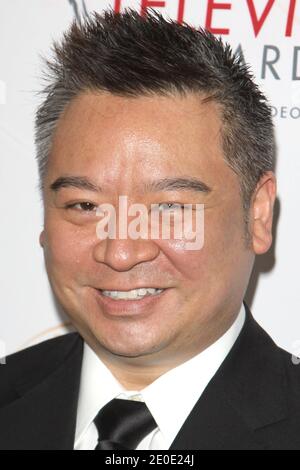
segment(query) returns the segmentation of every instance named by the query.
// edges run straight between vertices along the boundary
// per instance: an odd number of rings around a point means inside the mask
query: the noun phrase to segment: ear
[[[40,233],[39,240],[40,246],[43,247],[45,242],[45,235],[44,230]]]
[[[274,203],[276,198],[276,177],[272,171],[268,171],[262,176],[257,185],[252,200],[252,237],[253,249],[256,254],[262,254],[268,251],[272,243],[272,234],[273,212]]]

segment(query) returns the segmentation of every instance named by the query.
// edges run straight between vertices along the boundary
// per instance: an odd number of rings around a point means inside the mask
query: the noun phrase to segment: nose
[[[95,261],[105,263],[113,269],[119,271],[125,271],[129,270],[140,263],[154,260],[159,254],[159,247],[153,240],[141,239],[112,239],[108,238],[98,242],[94,249],[93,253]]]

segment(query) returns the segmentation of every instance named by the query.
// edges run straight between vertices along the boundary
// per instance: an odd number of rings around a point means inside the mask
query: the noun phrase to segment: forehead
[[[200,95],[192,94],[185,96],[144,96],[131,98],[118,96],[107,93],[98,93],[86,92],[73,99],[60,118],[54,137],[48,167],[55,173],[69,173],[87,176],[87,172],[105,172],[106,179],[112,183],[117,176],[137,177],[169,173],[194,174],[208,174],[211,170],[217,177],[220,172],[229,170],[224,161],[221,140],[221,120],[219,106],[214,102],[203,103]]]

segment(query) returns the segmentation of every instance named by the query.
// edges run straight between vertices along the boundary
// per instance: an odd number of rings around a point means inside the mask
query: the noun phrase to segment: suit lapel
[[[236,449],[261,449],[268,448],[268,443],[260,439],[262,435],[257,432],[260,428],[284,419],[287,415],[287,410],[285,390],[285,378],[282,360],[279,350],[270,338],[253,318],[248,307],[244,302],[246,310],[246,320],[242,330],[236,342],[223,363],[201,396],[171,445],[170,449],[211,449],[215,450]]]
[[[180,430],[172,444],[169,450],[226,450],[230,449],[235,450],[245,450],[264,449],[265,444],[259,441],[254,432],[243,420],[243,419],[225,398],[223,394],[219,392],[217,388],[209,385]]]
[[[62,364],[50,375],[46,379],[32,387],[32,383],[26,382],[18,383],[17,388],[19,398],[4,408],[0,410],[0,449],[11,450],[30,450],[69,450],[73,449],[76,421],[76,416],[82,357],[82,340],[79,335],[75,335],[69,353]]]

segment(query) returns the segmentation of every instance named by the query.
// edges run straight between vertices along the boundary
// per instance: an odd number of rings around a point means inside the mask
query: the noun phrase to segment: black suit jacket
[[[290,354],[279,348],[253,318],[245,302],[246,320],[242,330],[235,344],[215,375],[202,394],[171,445],[170,450],[246,450],[277,449],[292,450],[300,449],[300,365],[295,365]],[[83,339],[76,333],[70,333],[29,348],[8,357],[6,365],[0,365],[0,450],[72,450],[74,445],[77,406],[83,347]]]

